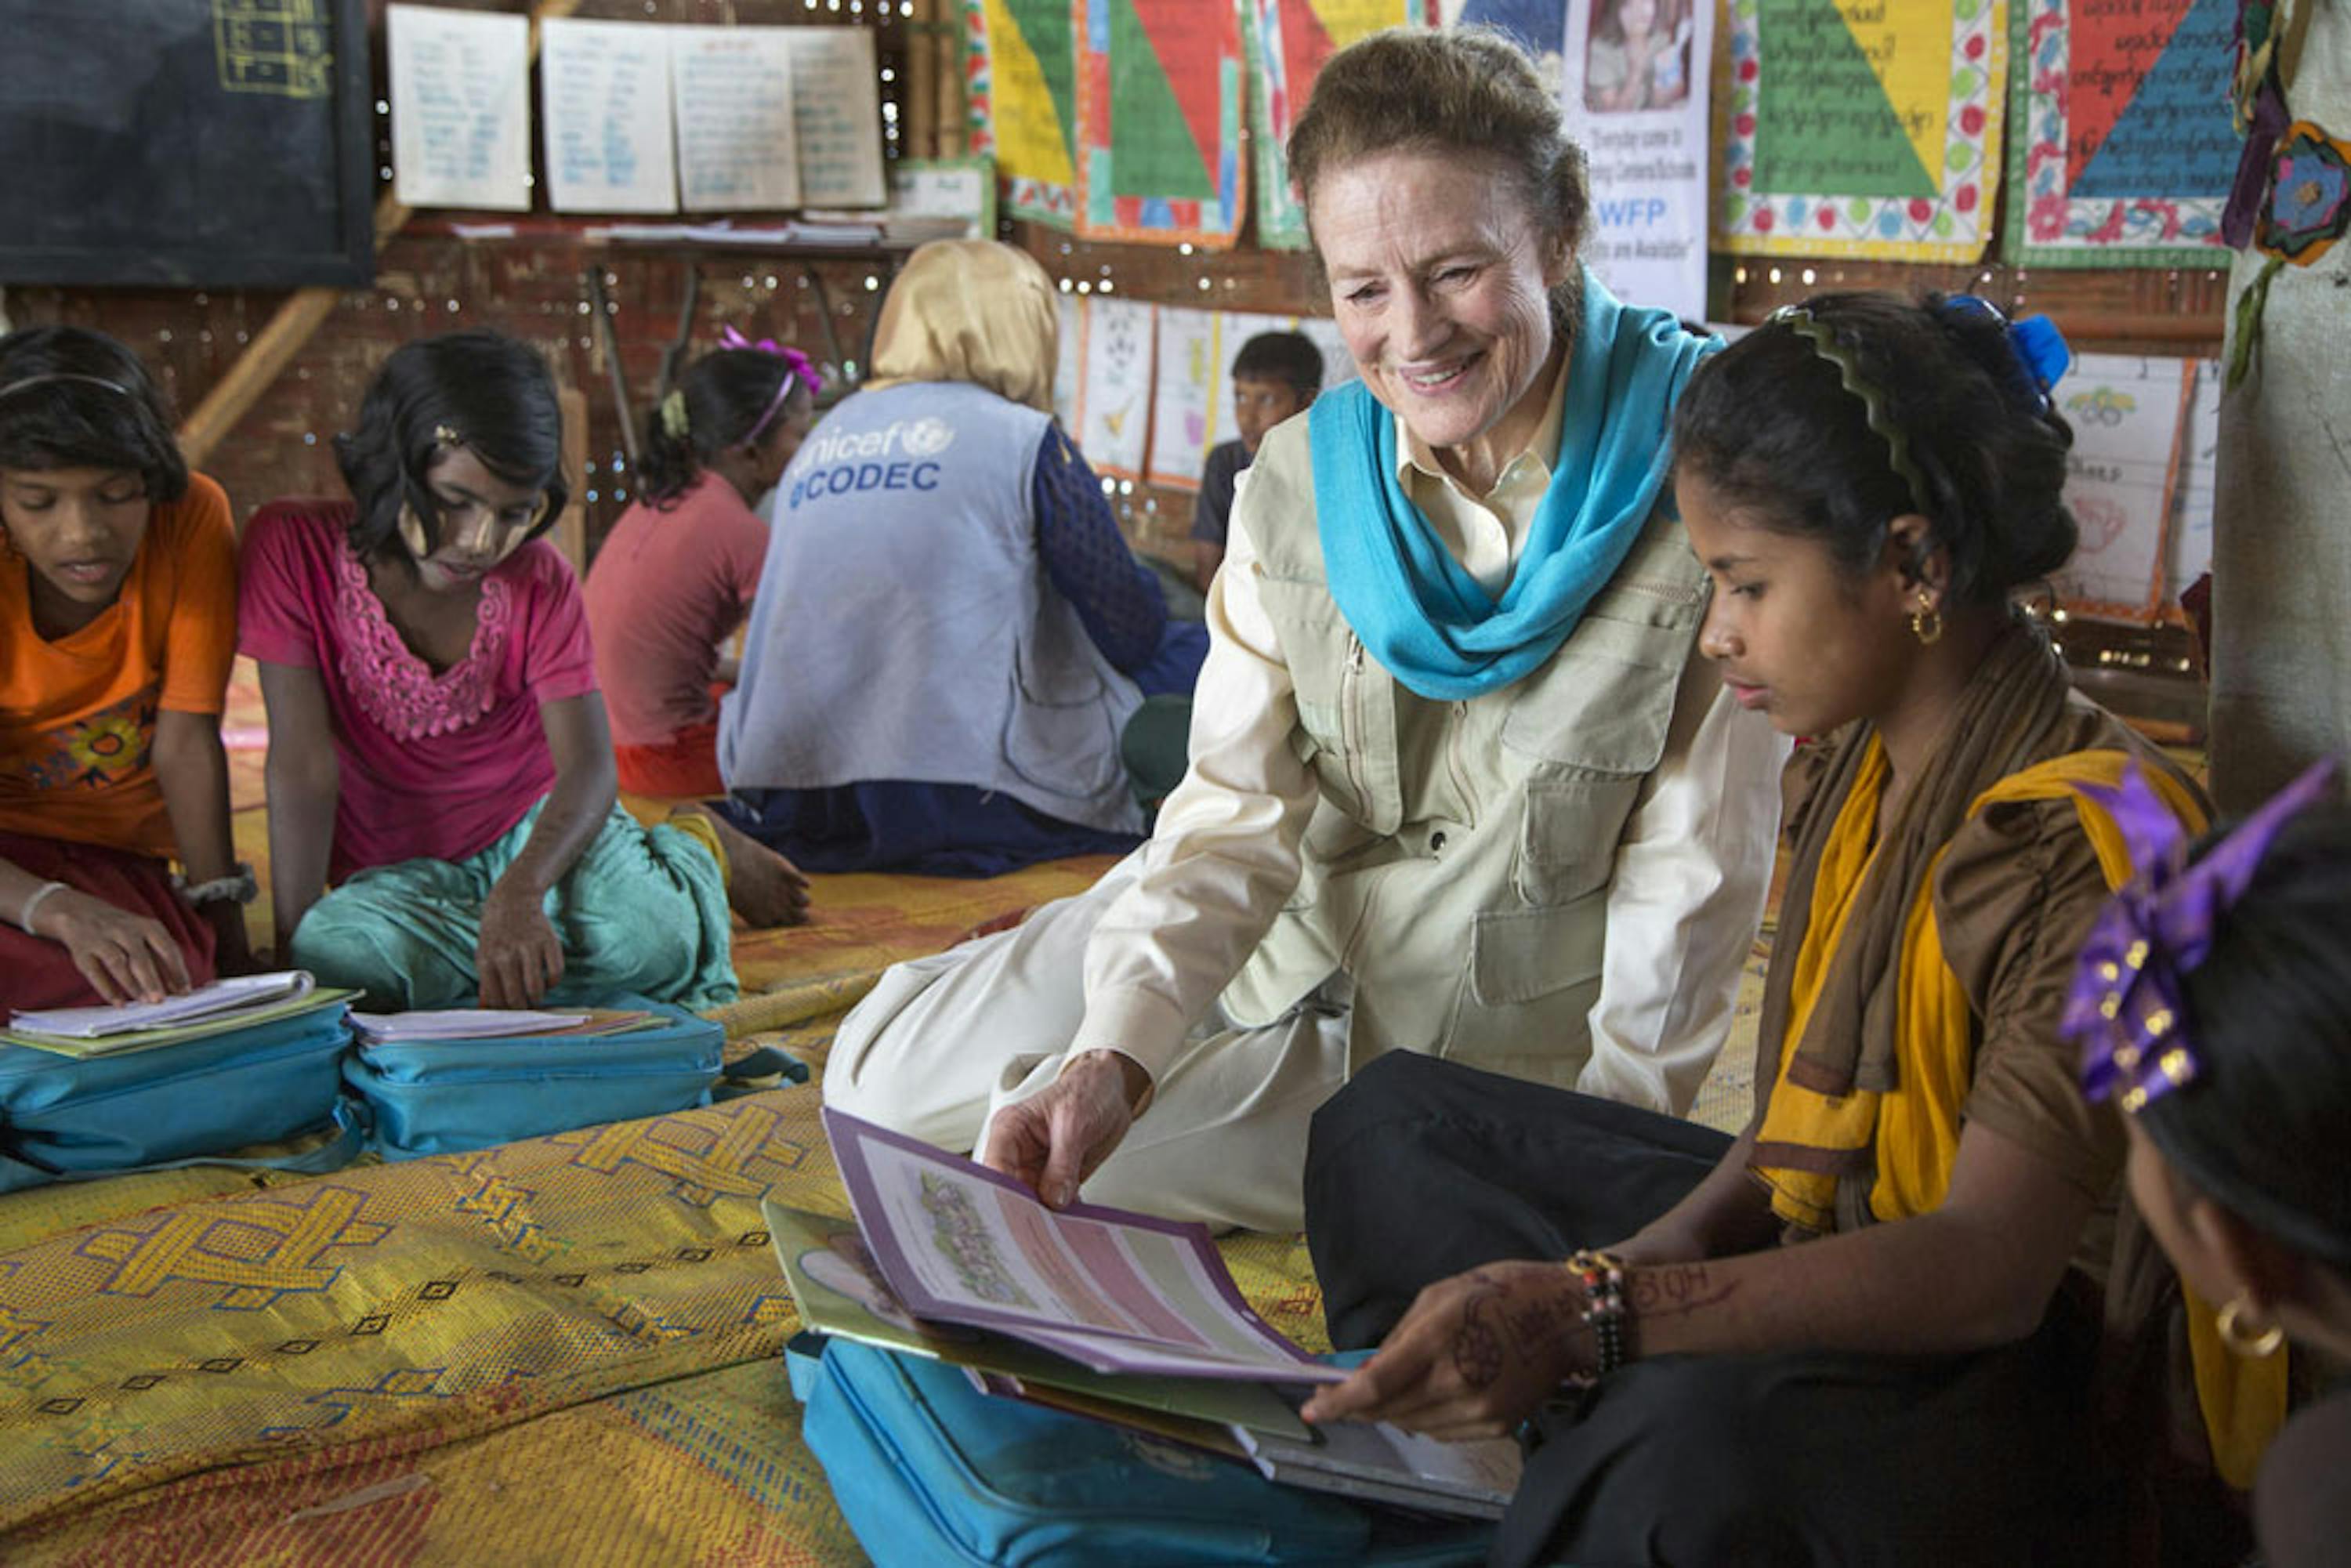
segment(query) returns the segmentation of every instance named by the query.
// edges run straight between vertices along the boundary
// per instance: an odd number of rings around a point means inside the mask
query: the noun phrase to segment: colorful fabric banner
[[[2227,259],[2219,229],[2242,144],[2231,122],[2233,0],[2012,0],[2013,69],[2007,253],[2016,265],[2076,267],[2223,265]]]
[[[1716,141],[1723,152],[1715,229],[1720,247],[1736,254],[1836,256],[1892,260],[1967,262],[1979,258],[1988,242],[2000,169],[1998,154],[2008,45],[2007,0],[1727,0],[1729,34],[1727,71],[1715,94]]]
[[[1426,0],[1249,0],[1250,44],[1256,61],[1251,71],[1258,195],[1257,236],[1262,247],[1301,250],[1308,244],[1305,216],[1291,189],[1286,154],[1289,137],[1308,99],[1323,62],[1338,49],[1384,28],[1426,21]]]
[[[1562,78],[1569,8],[1573,0],[1437,0],[1438,19],[1443,26],[1476,25],[1498,31],[1527,52],[1546,81],[1556,89]]]
[[[1077,211],[1076,101],[1077,54],[1071,0],[966,0],[967,99],[973,152],[994,155],[1004,184],[1006,214],[1066,229],[1074,225]]]
[[[1079,43],[1077,137],[1080,193],[1076,231],[1089,238],[1228,248],[1238,237],[1247,180],[1241,150],[1246,55],[1239,0],[1082,0],[1084,26]]]

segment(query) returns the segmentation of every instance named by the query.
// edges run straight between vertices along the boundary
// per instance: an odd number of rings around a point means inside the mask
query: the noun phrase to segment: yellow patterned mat
[[[842,1201],[807,1086],[708,1108],[395,1166],[373,1166],[102,1220],[0,1256],[0,1558],[11,1563],[168,1562],[230,1565],[293,1563],[855,1563],[859,1558],[799,1434],[778,1354],[798,1324],[757,1211],[764,1194],[838,1214]],[[1301,1343],[1319,1346],[1320,1299],[1296,1239],[1244,1237],[1225,1249],[1249,1299]]]
[[[693,1111],[446,1156],[301,1178],[203,1167],[0,1196],[0,1561],[15,1563],[310,1564],[853,1564],[862,1560],[800,1435],[778,1354],[798,1325],[757,1210],[763,1195],[839,1214],[843,1202],[818,1123],[816,1089],[803,1085]],[[1089,884],[1109,862],[1097,857],[983,882],[864,876],[815,878],[815,923],[790,932],[737,933],[746,999],[720,1013],[737,1051],[777,1043],[819,1066],[841,1016],[887,967]],[[1222,1248],[1248,1299],[1308,1348],[1322,1349],[1320,1294],[1298,1238],[1238,1236]],[[1730,1045],[1699,1103],[1699,1119],[1734,1126],[1744,1118],[1761,944]],[[233,757],[240,851],[266,863],[256,757]]]

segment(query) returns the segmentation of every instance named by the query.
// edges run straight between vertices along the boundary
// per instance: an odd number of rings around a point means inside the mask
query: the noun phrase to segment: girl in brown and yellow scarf
[[[2095,1562],[2116,1540],[2092,1439],[2090,1372],[2124,1143],[2113,1115],[2083,1102],[2058,1025],[2077,947],[2129,857],[2096,793],[2137,758],[2172,811],[2199,826],[2196,789],[2070,684],[2053,649],[2010,609],[2011,593],[2064,564],[2076,537],[2061,498],[2070,433],[2047,397],[2064,351],[2045,322],[2012,328],[1981,300],[1841,295],[1782,313],[1699,371],[1677,414],[1676,494],[1715,591],[1700,642],[1737,698],[1785,733],[1814,738],[1790,768],[1790,874],[1761,1020],[1758,1113],[1738,1138],[1405,1055],[1374,1064],[1316,1120],[1307,1176],[1307,1220],[1335,1342],[1383,1347],[1355,1377],[1307,1406],[1310,1418],[1380,1417],[1445,1437],[1506,1430],[1540,1413],[1541,1431],[1495,1561],[1708,1563]]]

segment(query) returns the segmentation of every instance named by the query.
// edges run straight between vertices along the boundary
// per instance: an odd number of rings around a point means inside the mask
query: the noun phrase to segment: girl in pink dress
[[[781,923],[804,904],[804,889],[776,857],[697,811],[647,831],[615,807],[615,767],[579,588],[569,565],[541,536],[565,504],[553,379],[532,350],[495,333],[475,331],[413,342],[390,356],[368,391],[356,431],[335,443],[352,501],[281,501],[262,508],[246,531],[240,604],[242,650],[259,662],[271,735],[267,764],[273,901],[280,951],[327,983],[357,988],[378,1008],[517,1007],[629,992],[695,1008],[733,999],[728,903],[758,924]]]

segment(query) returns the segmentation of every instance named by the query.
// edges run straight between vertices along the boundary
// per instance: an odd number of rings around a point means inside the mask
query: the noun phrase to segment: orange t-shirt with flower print
[[[182,499],[157,507],[116,601],[89,624],[52,643],[34,629],[26,560],[0,547],[0,831],[172,856],[176,844],[151,756],[160,710],[216,716],[222,712],[236,641],[236,543],[229,502],[220,485],[194,473]]]

